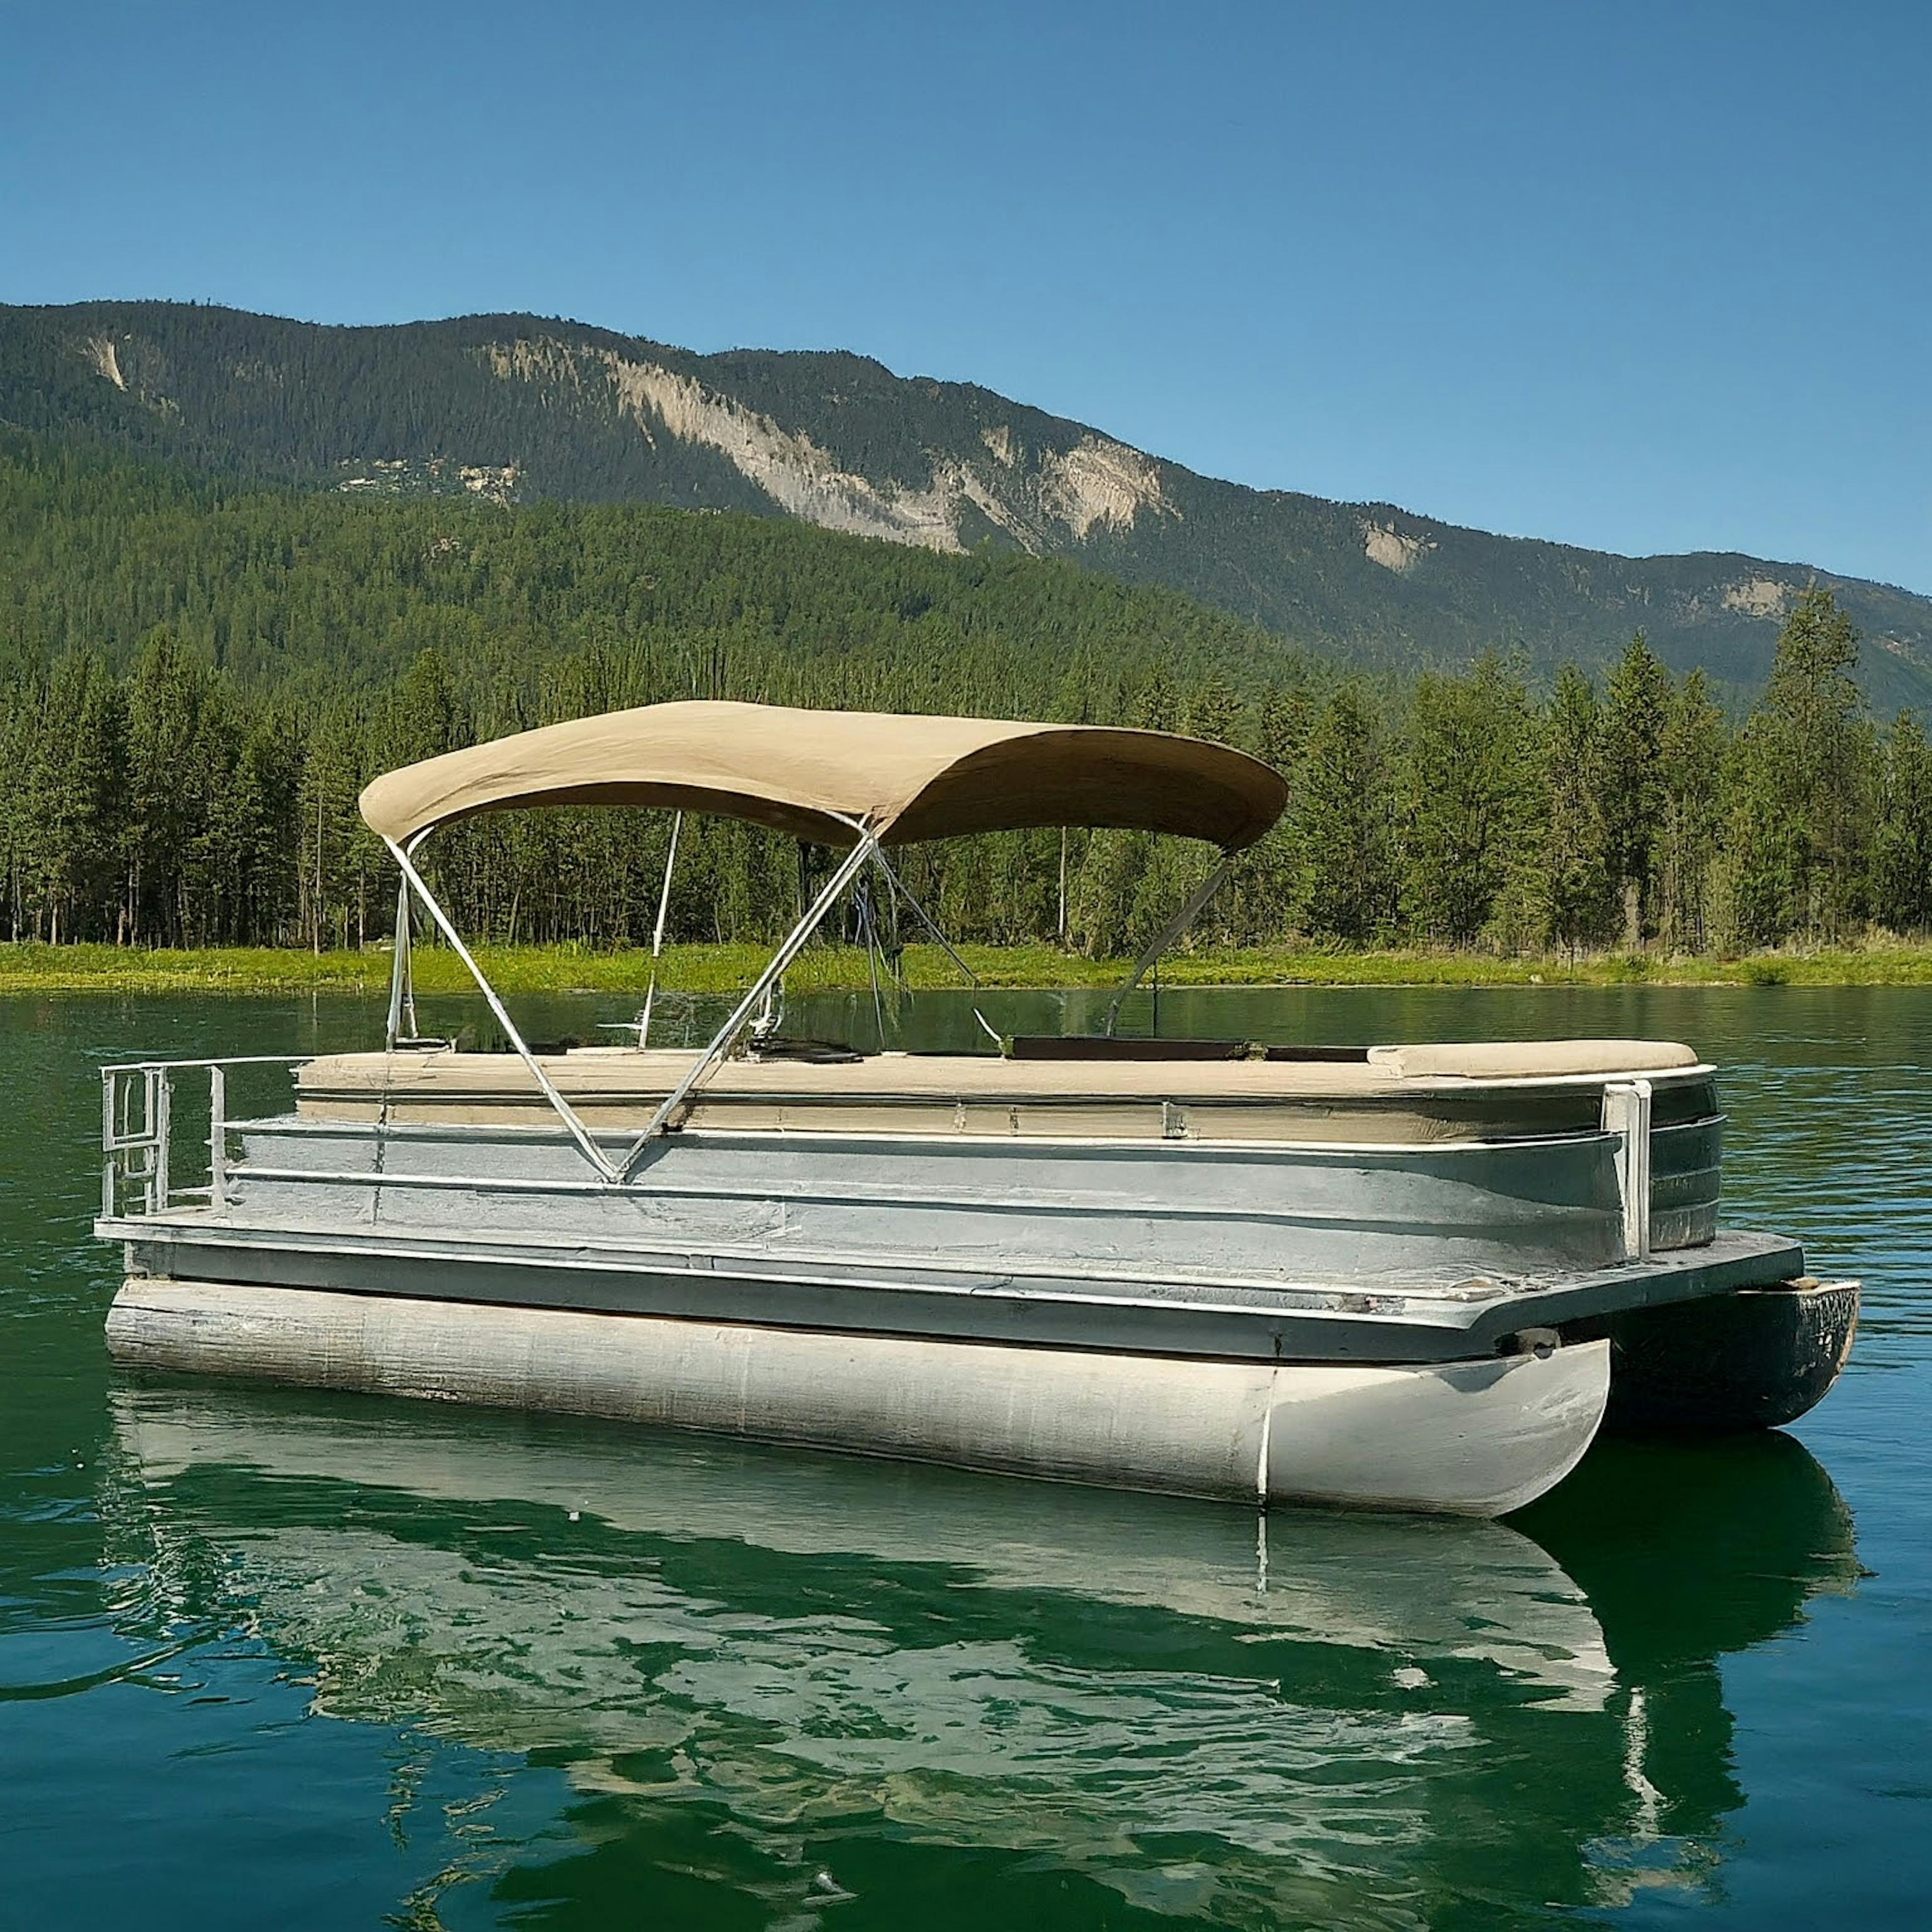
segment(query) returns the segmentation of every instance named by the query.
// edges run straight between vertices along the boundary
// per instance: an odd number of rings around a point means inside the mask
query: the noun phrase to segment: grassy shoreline
[[[1576,959],[1407,950],[1358,952],[1288,947],[1238,950],[1201,948],[1162,962],[1163,985],[1274,986],[1817,985],[1932,985],[1932,944],[1891,944],[1855,948],[1756,953],[1730,958],[1610,954]],[[152,952],[104,946],[0,943],[0,994],[335,992],[376,996],[387,990],[390,962],[386,950],[326,952],[244,948]],[[476,948],[491,981],[505,993],[641,992],[650,974],[648,954],[638,948],[605,950],[557,946]],[[1060,988],[1116,985],[1125,968],[1119,960],[1094,960],[1035,946],[961,949],[985,985]],[[660,984],[683,992],[724,994],[748,986],[769,956],[758,945],[668,947]],[[789,976],[794,991],[860,990],[868,984],[865,955],[849,948],[810,948]],[[446,949],[419,947],[415,963],[419,991],[461,992],[471,984],[459,960]],[[909,946],[904,963],[909,983],[920,988],[959,985],[958,973],[938,947]]]

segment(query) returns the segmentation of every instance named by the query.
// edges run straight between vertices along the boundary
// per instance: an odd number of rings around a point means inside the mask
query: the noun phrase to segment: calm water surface
[[[1925,1442],[1932,1397],[1930,994],[1784,988],[1169,993],[1162,1025],[1292,1040],[1634,1033],[1687,1039],[1726,1069],[1728,1219],[1802,1234],[1819,1271],[1864,1276],[1868,1317],[1846,1379],[1796,1432],[1703,1449],[1604,1444],[1557,1495],[1505,1525],[1458,1525],[1225,1509],[408,1404],[134,1382],[110,1372],[99,1338],[116,1258],[92,1243],[101,1058],[366,1045],[380,1013],[351,1001],[0,999],[0,1924],[185,1926],[1138,1927],[1924,1924],[1932,1894],[1932,1524]],[[584,1034],[624,1001],[528,1002],[536,1030]],[[980,1004],[1005,1028],[1059,1024],[1058,997],[990,994]],[[963,1001],[936,1001],[923,1024],[961,1046],[977,1030]],[[862,1028],[870,1000],[823,1002],[808,1025]]]

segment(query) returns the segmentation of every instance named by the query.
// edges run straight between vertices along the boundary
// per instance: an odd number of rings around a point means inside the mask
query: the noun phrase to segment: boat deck
[[[188,1210],[98,1226],[100,1234],[128,1240],[135,1274],[180,1280],[304,1287],[454,1301],[774,1324],[778,1327],[1239,1360],[1382,1363],[1449,1360],[1492,1354],[1510,1335],[1802,1276],[1803,1249],[1781,1236],[1725,1230],[1702,1246],[1558,1275],[1396,1280],[1348,1286],[1222,1279],[1137,1279],[1130,1272],[968,1268],[947,1262],[775,1253],[763,1245],[718,1243],[701,1250],[612,1243],[278,1221],[260,1224]]]

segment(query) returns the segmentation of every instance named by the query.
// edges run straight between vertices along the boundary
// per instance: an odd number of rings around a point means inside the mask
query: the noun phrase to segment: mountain
[[[105,442],[222,477],[356,495],[648,502],[692,510],[745,511],[943,552],[992,548],[1064,558],[1132,583],[1168,586],[1300,645],[1378,670],[1462,660],[1491,645],[1520,649],[1535,667],[1603,664],[1640,626],[1673,667],[1699,664],[1738,695],[1762,682],[1778,626],[1796,591],[1812,581],[1832,587],[1865,639],[1864,682],[1880,707],[1932,704],[1932,598],[1796,565],[1718,553],[1638,559],[1461,528],[1385,504],[1352,504],[1207,478],[1084,427],[972,386],[898,376],[874,361],[845,352],[735,351],[707,356],[572,322],[510,314],[369,328],[320,326],[199,305],[105,302],[43,308],[0,306],[0,421],[54,440]]]

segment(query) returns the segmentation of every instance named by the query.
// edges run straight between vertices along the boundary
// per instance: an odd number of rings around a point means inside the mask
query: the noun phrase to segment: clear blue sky
[[[1459,522],[1637,552],[1730,547],[1932,590],[1932,4],[500,4],[0,0],[0,300],[190,296],[322,320],[386,321],[504,308],[566,315],[687,346],[850,346],[906,372],[977,381],[1215,475],[1353,499],[1384,499]]]

